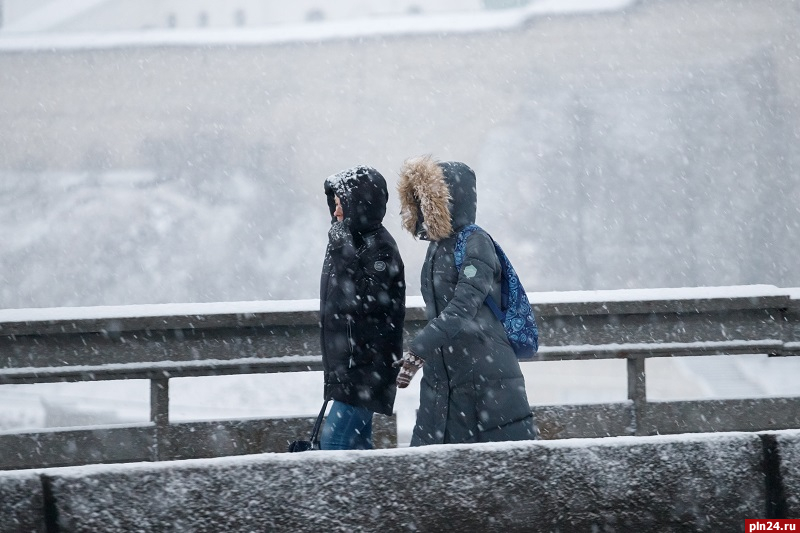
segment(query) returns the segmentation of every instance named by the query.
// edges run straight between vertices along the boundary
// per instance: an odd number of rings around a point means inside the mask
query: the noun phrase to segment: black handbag
[[[297,440],[290,443],[288,450],[288,452],[301,452],[320,449],[319,446],[319,433],[329,400],[326,399],[319,414],[315,423],[309,440]]]

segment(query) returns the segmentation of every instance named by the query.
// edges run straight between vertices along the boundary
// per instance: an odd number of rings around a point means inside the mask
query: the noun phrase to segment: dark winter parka
[[[344,247],[327,247],[321,278],[320,307],[321,343],[325,380],[325,397],[387,415],[392,414],[396,391],[395,381],[398,371],[391,364],[402,357],[402,340],[405,311],[405,289],[404,266],[394,239],[382,224],[388,198],[386,182],[378,171],[369,167],[359,166],[341,172],[326,179],[324,188],[333,223],[335,207],[334,195],[339,196],[348,232]]]
[[[423,226],[430,242],[421,275],[421,289],[429,322],[409,344],[410,350],[425,361],[422,371],[420,404],[411,442],[412,446],[420,445],[534,439],[535,431],[520,366],[502,325],[483,300],[490,291],[496,302],[500,301],[501,267],[490,238],[482,232],[474,232],[467,240],[465,257],[461,271],[456,271],[454,259],[455,240],[460,229],[475,222],[477,199],[475,174],[466,164],[455,162],[436,162],[427,156],[407,161],[402,169],[398,188],[404,227],[417,237]]]

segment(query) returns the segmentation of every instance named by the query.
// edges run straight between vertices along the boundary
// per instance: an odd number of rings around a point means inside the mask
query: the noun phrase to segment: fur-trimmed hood
[[[428,239],[435,241],[445,239],[464,226],[475,223],[477,204],[476,179],[474,171],[462,162],[438,162],[428,155],[406,160],[400,172],[398,192],[400,198],[402,223],[404,228],[416,237],[420,222],[424,222]]]

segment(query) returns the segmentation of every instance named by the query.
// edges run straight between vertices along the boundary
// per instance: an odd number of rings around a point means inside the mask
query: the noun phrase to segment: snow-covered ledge
[[[40,474],[46,488],[44,511],[67,531],[156,531],[168,526],[173,531],[399,531],[665,531],[740,531],[746,518],[764,518],[776,513],[789,518],[800,518],[800,430],[763,433],[726,433],[438,446],[387,450],[254,455],[234,458],[76,467],[50,470],[0,473],[0,495],[5,503],[10,495],[30,500],[20,484]],[[4,505],[3,524],[15,524],[21,507]],[[779,505],[767,503],[777,497]]]

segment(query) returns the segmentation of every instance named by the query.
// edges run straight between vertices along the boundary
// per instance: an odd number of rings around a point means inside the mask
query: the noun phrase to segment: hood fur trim
[[[416,238],[416,229],[419,205],[427,230],[428,238],[434,241],[441,240],[448,237],[453,233],[450,210],[451,195],[441,167],[431,156],[427,155],[406,160],[400,172],[400,180],[397,188],[401,205],[402,226]]]

